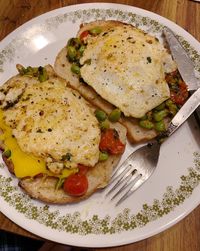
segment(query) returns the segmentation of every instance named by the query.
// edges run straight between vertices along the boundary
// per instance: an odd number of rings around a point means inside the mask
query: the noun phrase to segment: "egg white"
[[[8,90],[5,99],[10,95],[11,102],[13,100],[12,95],[16,96],[16,93],[21,93],[15,105],[9,108],[4,110],[4,117],[6,124],[12,128],[12,132],[18,143],[20,148],[26,153],[43,158],[47,162],[51,164],[52,170],[60,167],[63,168],[60,163],[65,159],[65,164],[72,168],[76,167],[78,163],[90,166],[94,166],[98,162],[99,154],[100,131],[97,120],[94,115],[93,111],[79,93],[66,86],[66,82],[62,81],[58,78],[48,79],[50,80],[40,83],[34,80],[31,84],[31,78],[28,83],[21,85],[14,81]],[[53,167],[52,163],[57,163],[55,167]],[[16,92],[17,87],[22,88]],[[21,81],[23,82],[23,77]],[[13,92],[13,87],[15,91]],[[68,154],[66,159],[66,154]]]
[[[99,95],[117,107],[127,116],[138,118],[142,117],[146,113],[170,97],[170,93],[169,88],[165,80],[165,68],[171,69],[175,68],[172,59],[163,46],[157,39],[130,25],[123,24],[104,31],[96,37],[90,36],[87,41],[87,45],[83,55],[80,60],[81,66],[81,75],[85,82],[94,88]]]

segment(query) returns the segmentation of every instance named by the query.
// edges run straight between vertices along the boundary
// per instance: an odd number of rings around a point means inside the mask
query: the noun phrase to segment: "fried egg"
[[[130,25],[123,24],[110,28],[102,32],[97,36],[88,36],[86,48],[80,60],[81,68],[81,76],[86,83],[95,89],[98,94],[106,100],[117,107],[123,112],[125,116],[130,116],[136,118],[140,118],[167,99],[169,98],[170,94],[169,88],[165,80],[165,66],[169,70],[173,69],[174,63],[172,59],[165,48],[157,39]]]
[[[1,103],[4,104],[3,114],[3,118],[7,126],[11,127],[12,134],[16,140],[21,150],[26,153],[45,160],[50,170],[55,173],[57,169],[63,169],[63,165],[68,168],[76,168],[79,163],[88,166],[93,166],[98,162],[99,156],[100,128],[92,109],[85,100],[81,97],[79,93],[68,87],[66,82],[55,76],[42,83],[30,79],[25,83],[23,77],[12,80],[7,87],[5,85],[1,91]]]

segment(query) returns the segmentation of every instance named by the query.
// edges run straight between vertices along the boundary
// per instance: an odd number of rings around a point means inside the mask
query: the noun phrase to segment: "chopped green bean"
[[[121,115],[121,111],[117,108],[115,109],[110,113],[108,117],[111,122],[117,122],[120,118]]]
[[[165,107],[165,102],[162,103],[156,107],[155,106],[155,110],[159,111],[164,109]]]
[[[39,67],[38,70],[38,80],[41,82],[43,82],[47,80],[48,79],[48,75],[46,69],[43,67]]]
[[[67,56],[70,61],[75,61],[76,60],[77,52],[75,48],[76,47],[70,46],[68,46],[67,49]]]
[[[81,46],[79,49],[80,55],[82,56],[85,49],[85,47],[86,46],[82,45]]]
[[[168,108],[170,112],[173,116],[177,113],[178,109],[177,105],[170,99],[169,98],[166,102],[165,101],[166,105]]]
[[[67,47],[71,46],[74,47],[76,48],[74,49],[79,49],[79,48],[81,45],[80,39],[78,38],[72,38],[68,40]]]
[[[110,124],[108,120],[107,119],[105,120],[100,122],[100,129],[102,130],[109,129],[110,128]]]
[[[5,150],[3,153],[3,156],[7,158],[11,157],[11,150],[7,149],[9,150]]]
[[[101,33],[102,31],[103,30],[99,27],[95,27],[91,29],[90,28],[89,33],[92,35],[97,35]]]
[[[56,184],[55,189],[56,190],[57,190],[62,187],[63,184],[65,180],[64,178],[59,178]]]
[[[106,113],[103,111],[98,109],[95,111],[95,115],[99,122],[105,121],[107,117]]]
[[[156,110],[153,114],[153,116],[154,120],[158,122],[159,121],[163,120],[163,118],[165,118],[168,114],[169,113],[167,109],[163,109],[165,110],[157,111],[156,113]]]
[[[178,107],[174,104],[173,104],[169,106],[169,110],[172,115],[174,116],[178,111]]]
[[[163,121],[156,122],[155,125],[155,130],[161,132],[165,131],[166,129],[164,121],[162,120]]]
[[[147,120],[141,120],[140,122],[139,120],[139,125],[144,128],[147,129],[153,129],[154,127],[154,125],[151,121]]]
[[[168,107],[174,104],[174,103],[171,99],[167,99],[169,100],[165,101],[166,106]]]
[[[80,74],[80,67],[76,64],[72,64],[71,67],[71,71],[76,74]]]
[[[109,155],[107,152],[101,152],[100,150],[99,157],[99,161],[106,161],[108,159]]]

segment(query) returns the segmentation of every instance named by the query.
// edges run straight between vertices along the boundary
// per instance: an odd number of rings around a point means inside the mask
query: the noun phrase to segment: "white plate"
[[[157,169],[151,178],[127,200],[115,209],[114,204],[104,199],[104,191],[96,193],[89,199],[79,203],[65,206],[47,205],[31,199],[23,193],[17,185],[17,180],[9,175],[1,160],[0,177],[0,210],[10,219],[23,228],[35,234],[53,241],[76,246],[95,247],[101,247],[116,246],[135,242],[151,236],[164,230],[179,221],[196,207],[200,201],[200,153],[199,149],[200,143],[200,135],[194,121],[191,119],[183,126],[168,140],[164,143],[161,149],[161,155]],[[35,66],[44,65],[48,63],[53,64],[56,56],[60,49],[64,46],[69,38],[75,35],[80,24],[84,22],[99,19],[117,19],[137,26],[159,37],[165,24],[177,33],[181,41],[196,65],[200,65],[200,45],[191,35],[175,24],[159,15],[140,9],[123,5],[97,3],[76,5],[55,10],[33,19],[13,32],[0,43],[0,78],[2,83],[17,72],[15,67],[16,63]],[[123,160],[134,148],[128,145]]]

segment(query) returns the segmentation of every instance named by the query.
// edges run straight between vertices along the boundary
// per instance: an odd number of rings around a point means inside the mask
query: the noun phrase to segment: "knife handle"
[[[196,110],[194,112],[194,116],[196,120],[199,127],[200,127],[200,106],[198,106]],[[189,92],[190,96],[196,91],[194,90],[190,90]]]

